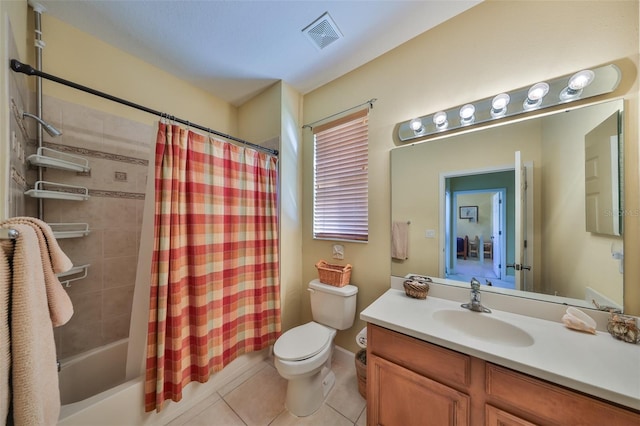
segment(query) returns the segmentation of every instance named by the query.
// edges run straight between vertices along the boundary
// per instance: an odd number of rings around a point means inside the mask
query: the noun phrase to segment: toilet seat
[[[287,331],[277,339],[274,345],[274,355],[284,361],[300,361],[314,356],[322,351],[328,345],[332,343],[333,337],[333,330],[320,324],[313,322],[296,327]]]

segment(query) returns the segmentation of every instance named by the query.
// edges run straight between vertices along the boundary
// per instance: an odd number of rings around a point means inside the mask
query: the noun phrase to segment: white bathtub
[[[260,368],[260,364],[269,357],[269,349],[240,356],[221,371],[212,376],[208,382],[203,384],[195,382],[186,386],[183,391],[183,399],[178,403],[169,402],[160,413],[144,413],[144,376],[120,384],[103,392],[75,402],[63,404],[58,425],[63,426],[77,425],[81,426],[146,425],[164,425],[185,412],[204,399],[211,398],[219,388],[255,367]],[[98,362],[97,369],[108,376],[114,373]],[[107,351],[119,352],[122,348],[118,345],[120,341]],[[80,376],[79,386],[85,388],[83,382],[90,381]],[[126,358],[126,350],[127,342],[123,341],[124,351]],[[74,390],[69,394],[77,394]],[[62,393],[62,380],[60,380]]]
[[[61,361],[61,367],[58,377],[62,405],[66,405],[83,400],[119,385],[125,381],[128,339],[123,339]]]

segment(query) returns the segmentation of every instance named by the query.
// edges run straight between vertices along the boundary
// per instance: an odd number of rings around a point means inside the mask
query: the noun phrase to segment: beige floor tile
[[[336,384],[321,407],[311,416],[299,418],[289,413],[284,406],[287,381],[280,377],[270,358],[252,367],[219,389],[216,396],[203,401],[166,426],[175,426],[228,425],[285,426],[289,425],[346,426],[366,426],[366,402],[358,393],[356,375],[352,357],[334,356],[332,368],[336,376]]]
[[[324,403],[317,411],[310,416],[304,417],[297,417],[291,414],[286,410],[279,415],[269,426],[293,426],[291,425],[325,426],[329,425],[334,426],[352,426],[354,423]]]
[[[366,405],[363,410],[356,423],[356,426],[366,426],[367,424],[367,420]]]
[[[286,391],[287,381],[281,377],[273,367],[267,366],[225,396],[224,399],[228,404],[241,418],[247,425],[252,426],[252,425],[261,426],[267,425],[283,411],[285,410],[284,406]]]
[[[252,377],[265,367],[269,367],[268,361],[262,361],[243,372],[241,375],[221,387],[217,392],[223,397],[235,389],[246,381]]]
[[[342,357],[334,357],[332,365],[332,369],[336,375],[336,382],[333,388],[327,397],[326,403],[340,413],[346,417],[352,422],[356,422],[366,404],[366,400],[358,393],[357,378],[353,357],[345,361]]]
[[[190,409],[167,424],[165,426],[179,426],[190,425],[190,421],[212,405],[221,400],[220,396],[216,393],[211,396],[212,397],[207,398],[200,402]]]
[[[188,422],[188,426],[245,426],[245,424],[242,420],[229,406],[224,400],[220,400],[209,407]]]

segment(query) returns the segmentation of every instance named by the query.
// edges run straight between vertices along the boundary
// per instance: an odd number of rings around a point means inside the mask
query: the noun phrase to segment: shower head
[[[22,118],[29,117],[34,119],[42,125],[44,129],[50,136],[55,137],[62,135],[62,132],[60,131],[50,124],[46,122],[37,116],[33,114],[25,112],[22,112]]]

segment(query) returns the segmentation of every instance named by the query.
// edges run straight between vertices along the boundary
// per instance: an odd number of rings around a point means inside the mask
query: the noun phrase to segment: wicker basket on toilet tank
[[[341,265],[330,264],[323,260],[321,260],[316,263],[315,267],[317,268],[320,282],[326,284],[338,287],[342,287],[349,284],[352,266],[349,264],[343,266]]]

